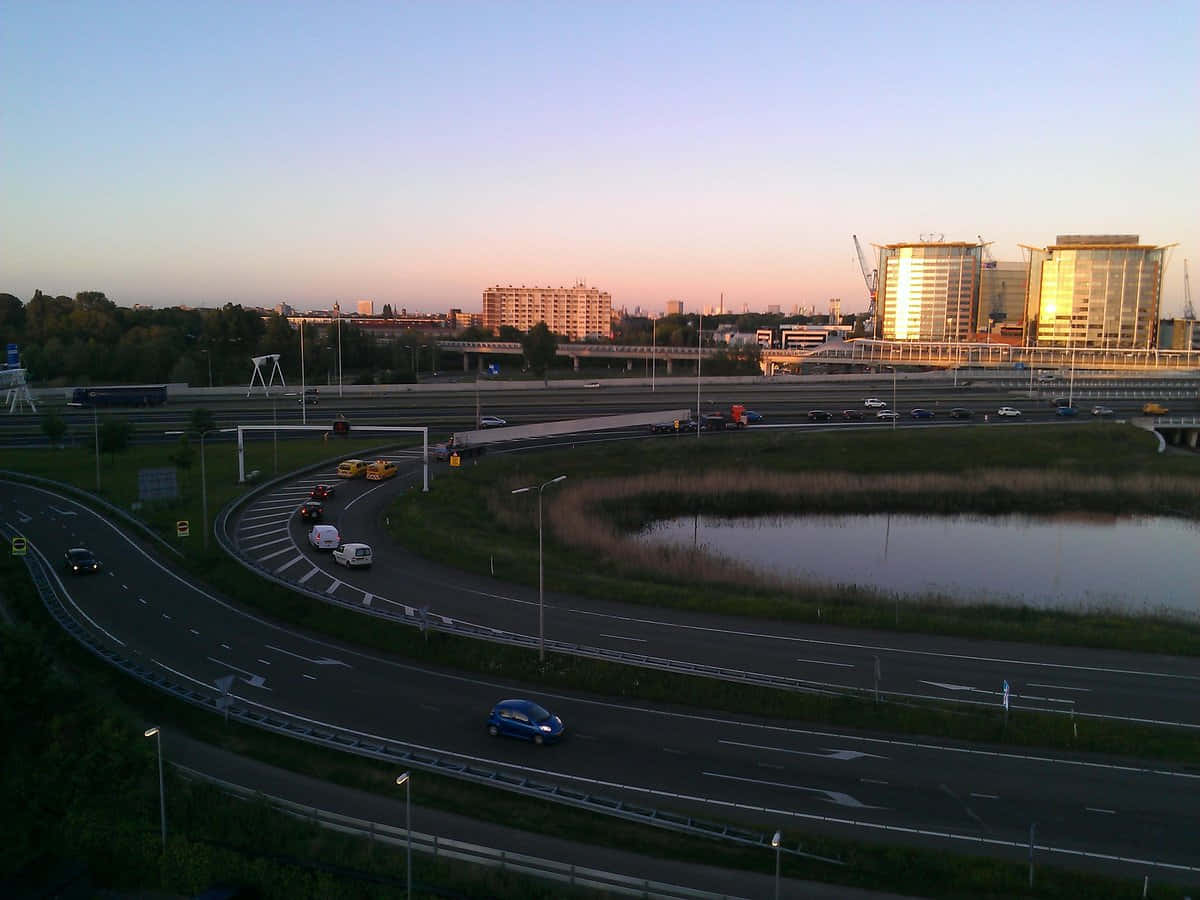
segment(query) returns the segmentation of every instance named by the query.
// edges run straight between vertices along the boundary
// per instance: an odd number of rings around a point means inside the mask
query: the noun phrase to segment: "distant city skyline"
[[[291,305],[301,312],[366,299],[415,312],[482,311],[482,292],[491,285],[569,286],[581,280],[612,295],[613,307],[661,313],[675,299],[689,312],[723,303],[727,310],[810,307],[823,315],[836,297],[844,314],[865,311],[868,301],[850,235],[873,247],[941,232],[947,241],[989,241],[996,260],[1021,260],[1019,244],[1046,246],[1062,233],[1138,233],[1147,244],[1175,244],[1165,276],[1161,316],[1178,316],[1183,309],[1183,260],[1200,267],[1200,217],[1196,211],[1197,4],[907,4],[901,17],[893,5],[725,4],[280,3],[179,5],[78,3],[68,7],[0,1],[0,83],[7,146],[0,162],[0,290],[21,297],[100,290],[123,306]]]

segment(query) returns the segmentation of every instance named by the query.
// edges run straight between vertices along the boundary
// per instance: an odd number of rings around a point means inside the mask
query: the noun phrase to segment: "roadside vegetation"
[[[935,514],[1151,514],[1200,519],[1200,456],[1156,455],[1153,438],[1141,430],[1105,424],[1071,427],[973,428],[945,432],[758,434],[689,435],[576,447],[570,453],[494,455],[485,465],[467,466],[438,477],[429,495],[409,495],[398,500],[390,518],[392,533],[407,549],[433,559],[454,559],[456,567],[535,585],[538,571],[536,504],[512,496],[511,490],[565,474],[568,480],[545,491],[544,582],[553,590],[646,605],[804,622],[1186,655],[1200,655],[1200,623],[1171,616],[1103,611],[1076,613],[969,597],[896,595],[852,585],[783,583],[730,560],[691,550],[643,547],[629,535],[653,520],[691,515],[756,516],[776,514],[901,512]]]

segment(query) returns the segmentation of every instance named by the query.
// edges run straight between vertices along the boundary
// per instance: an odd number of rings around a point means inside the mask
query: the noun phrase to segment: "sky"
[[[987,240],[996,259],[1021,260],[1020,244],[1045,246],[1061,233],[1138,233],[1146,244],[1176,243],[1164,281],[1163,315],[1179,315],[1183,305],[1183,259],[1200,268],[1200,212],[1197,208],[1198,3],[893,3],[626,2],[230,3],[0,2],[0,290],[22,298],[100,289],[120,305],[273,305],[283,300],[303,310],[369,299],[413,312],[478,311],[487,286],[589,284],[611,292],[614,307],[662,312],[668,299],[738,311],[813,305],[822,314],[837,296],[845,313],[865,310],[868,302],[851,235],[866,246],[944,235],[945,240]]]

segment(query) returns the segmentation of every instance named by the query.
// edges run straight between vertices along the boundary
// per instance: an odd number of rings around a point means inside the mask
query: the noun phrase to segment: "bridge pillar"
[[[666,360],[666,374],[671,376],[673,368],[673,361],[669,356]]]
[[[634,360],[631,358],[626,360],[626,371],[629,372],[633,371]]]
[[[580,357],[576,355],[572,357],[573,371],[577,372],[580,371]]]
[[[1187,431],[1187,446],[1193,450],[1197,449],[1198,443],[1200,440],[1200,429],[1193,428]]]
[[[1184,430],[1180,428],[1178,429],[1172,429],[1170,441],[1173,445],[1179,445],[1183,444]]]
[[[482,373],[485,367],[484,360],[484,353],[479,353],[476,358],[477,362],[476,368],[477,372]]]

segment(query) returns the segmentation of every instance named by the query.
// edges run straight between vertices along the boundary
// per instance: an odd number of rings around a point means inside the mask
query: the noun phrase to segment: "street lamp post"
[[[542,492],[546,486],[563,481],[568,477],[564,473],[538,486],[538,521],[539,591],[538,614],[539,649],[539,662],[544,662],[544,588],[542,512]],[[512,490],[512,494],[526,493],[532,490],[532,486]]]
[[[777,830],[774,834],[771,841],[771,846],[776,850],[775,885],[774,894],[775,900],[779,900],[780,894],[780,859],[782,839],[781,831]]]
[[[337,325],[338,372],[339,399],[343,397],[342,388],[342,354],[340,332],[340,307],[339,303],[335,302],[334,307],[334,312]]]
[[[302,318],[299,326],[300,334],[300,356],[301,382],[300,403],[302,410],[302,424],[307,425],[307,410],[305,380],[304,347],[304,322]]]
[[[166,833],[165,800],[161,744],[161,733],[158,725],[144,731],[144,737],[156,737],[158,764],[158,773],[160,793],[160,820],[163,854],[166,854]]]
[[[98,418],[95,391],[90,391],[89,396],[92,402],[93,414],[95,453],[96,473],[96,491],[100,494],[101,486],[100,461],[100,444],[98,434]]]
[[[405,808],[406,814],[406,837],[407,841],[406,854],[406,867],[407,897],[411,900],[412,892],[412,859],[411,852],[412,848],[410,804],[410,772],[406,772],[397,777],[396,782],[397,786],[404,786],[406,794]]]
[[[656,358],[656,319],[652,318],[652,343],[651,366],[651,391],[655,392]]]
[[[702,308],[698,312],[697,339],[697,403],[696,432],[699,440],[702,428],[700,390],[701,392],[701,347],[702,325]]]

